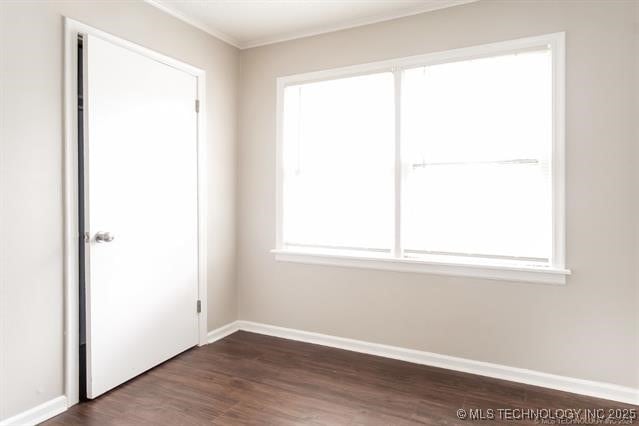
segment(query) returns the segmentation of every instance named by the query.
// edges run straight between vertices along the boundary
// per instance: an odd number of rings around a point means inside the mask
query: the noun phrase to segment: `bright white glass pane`
[[[552,217],[550,164],[552,145],[552,64],[550,49],[449,63],[406,70],[402,76],[402,138],[403,160],[407,173],[403,196],[403,235],[404,248],[409,256],[424,252],[549,259],[552,245]]]
[[[394,84],[392,73],[380,73],[286,87],[284,96],[283,153],[284,190],[283,197],[283,240],[285,245],[302,245],[363,249],[389,250],[392,244],[393,217],[394,113]]]

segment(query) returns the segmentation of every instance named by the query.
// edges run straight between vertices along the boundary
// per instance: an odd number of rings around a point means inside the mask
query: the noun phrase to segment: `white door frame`
[[[205,119],[206,115],[205,96],[205,71],[69,18],[65,16],[64,53],[64,150],[63,173],[64,211],[64,298],[65,302],[64,341],[65,395],[69,407],[78,403],[79,399],[79,270],[78,186],[77,85],[77,34],[91,34],[190,74],[197,78],[197,94],[199,102],[199,113],[197,118],[198,214],[198,295],[202,308],[199,317],[199,346],[207,344],[207,237],[206,226],[207,190]]]

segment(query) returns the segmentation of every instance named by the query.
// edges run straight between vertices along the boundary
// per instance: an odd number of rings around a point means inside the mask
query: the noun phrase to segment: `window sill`
[[[514,265],[459,263],[453,263],[427,260],[405,259],[382,257],[326,253],[317,253],[286,249],[275,249],[270,251],[274,254],[277,261],[358,268],[405,272],[480,278],[488,279],[561,285],[565,284],[567,276],[571,274],[570,270],[544,266]]]

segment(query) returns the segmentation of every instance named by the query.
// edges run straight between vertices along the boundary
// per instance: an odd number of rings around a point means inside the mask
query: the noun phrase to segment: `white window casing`
[[[276,242],[273,250],[276,260],[312,264],[552,284],[564,284],[570,272],[565,265],[565,179],[564,175],[565,113],[565,32],[545,35],[277,78],[276,191]],[[548,81],[549,120],[538,107],[528,122],[522,117],[522,142],[514,141],[510,148],[507,138],[473,154],[472,143],[460,133],[449,136],[445,126],[408,126],[410,114],[432,111],[439,113],[436,101],[446,102],[446,94],[429,92],[435,86],[456,90],[454,76],[481,71],[480,60],[535,51],[549,52],[548,80],[540,77],[540,85]],[[301,91],[290,95],[293,86],[304,88],[305,99],[318,99],[315,104],[307,102],[304,107],[311,117],[294,117],[306,128],[307,153],[321,165],[326,164],[326,180],[317,164],[311,180],[302,180],[312,188],[334,189],[315,200],[302,186],[294,190],[285,176],[290,173],[291,143],[284,140],[296,139],[298,151],[302,136],[291,137],[291,116],[302,113],[294,108],[288,108],[289,121],[285,122],[285,96],[301,104]],[[461,173],[486,178],[474,183],[495,198],[499,195],[500,185],[489,191],[505,170],[518,170],[523,182],[534,182],[518,191],[506,185],[501,189],[514,196],[494,203],[496,215],[492,218],[488,207],[479,218],[460,213],[443,226],[437,221],[447,217],[446,208],[454,205],[457,211],[466,211],[463,197],[456,199],[445,192],[447,183],[462,194],[473,195],[473,186],[465,187],[463,181],[456,186],[447,179]],[[513,221],[523,237],[509,236],[507,227],[490,239],[484,235],[511,207],[519,222]],[[430,177],[443,187],[443,191],[431,190],[408,191],[408,186]],[[422,227],[418,220],[407,218],[407,200],[411,201],[408,206],[431,220]],[[468,108],[456,119],[482,122],[481,115],[492,112],[479,110],[476,118]],[[433,97],[422,103],[408,99],[422,87]],[[547,123],[550,146],[534,146],[535,137],[543,134]],[[345,94],[334,108],[318,105],[330,98],[331,93]],[[530,246],[526,235],[548,233],[544,243]],[[309,204],[335,201],[315,216]],[[362,114],[353,114],[351,126],[340,119],[349,108]],[[468,92],[473,104],[485,92],[466,90],[460,96]],[[360,204],[346,196],[363,187]],[[332,231],[330,219],[339,217],[341,208],[345,218]],[[515,60],[498,62],[493,66],[515,66],[507,69],[517,71]],[[543,187],[546,178],[550,189],[528,195],[525,191]],[[423,85],[416,70],[422,68],[428,73]],[[448,139],[461,142],[457,151],[448,146]],[[285,199],[287,191],[299,198],[298,203]],[[435,117],[438,123],[450,119],[443,112]],[[508,119],[507,108],[501,103],[494,111],[506,111],[504,119]],[[323,213],[327,222],[314,230]],[[427,155],[415,156],[416,148],[426,150]],[[340,176],[344,176],[344,193],[340,194]],[[481,230],[482,219],[493,225]],[[526,155],[536,150],[549,154]],[[534,96],[534,92],[522,90],[522,94]],[[507,154],[498,151],[508,145]],[[542,97],[536,104],[546,106]],[[296,161],[305,160],[298,152]],[[440,201],[430,209],[428,203]],[[404,82],[408,75],[417,77]],[[402,84],[409,92],[402,94]],[[289,223],[285,223],[287,207]],[[544,62],[538,68],[543,73]],[[372,117],[368,122],[361,117]]]

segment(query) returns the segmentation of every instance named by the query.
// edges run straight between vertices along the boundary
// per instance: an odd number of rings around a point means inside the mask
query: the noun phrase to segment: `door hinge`
[[[197,300],[196,307],[196,309],[197,313],[201,313],[201,300]]]
[[[196,113],[199,113],[200,107],[200,103],[199,99],[196,99],[195,102],[195,109]]]

